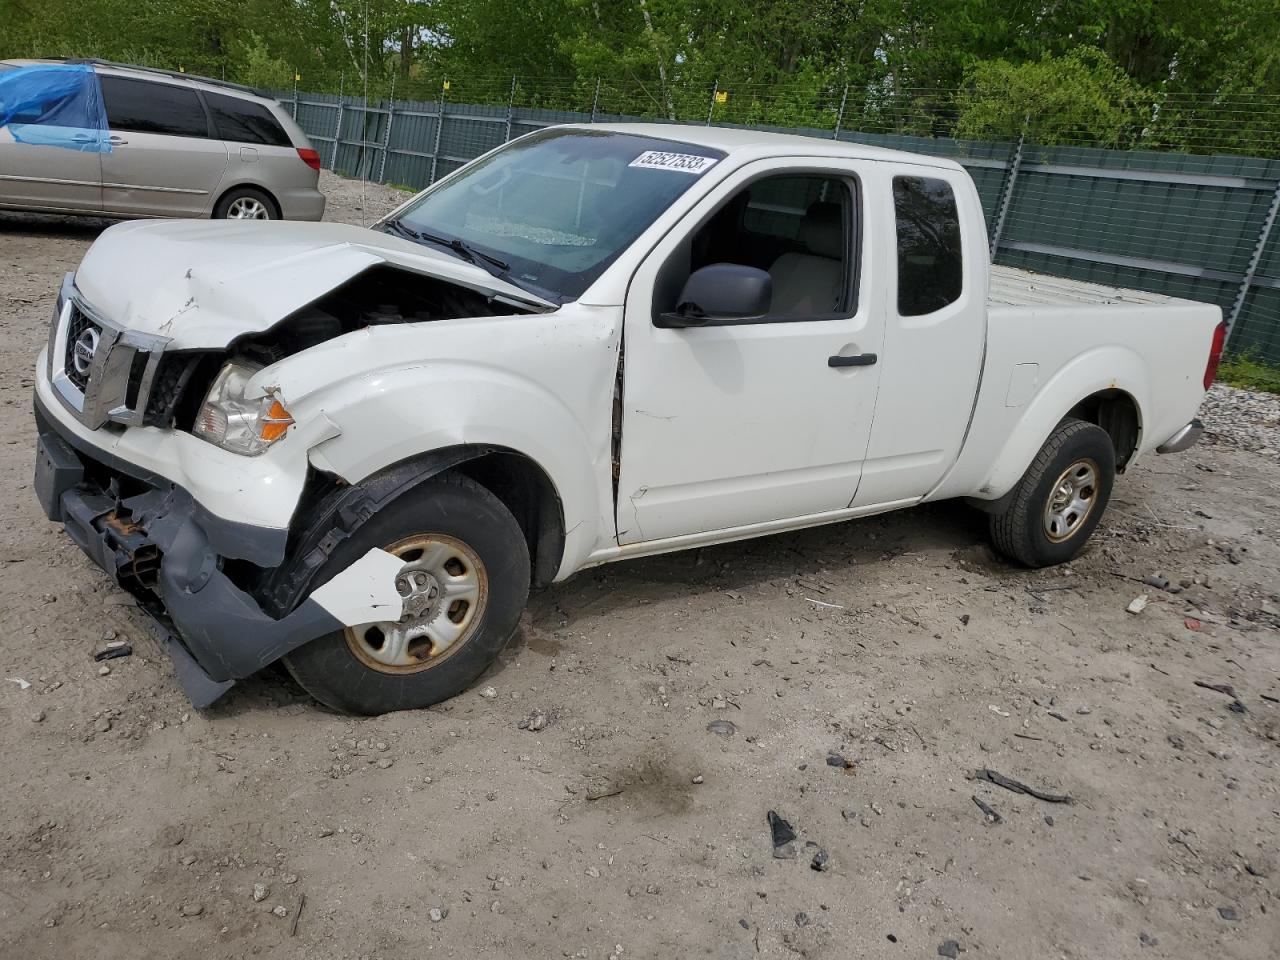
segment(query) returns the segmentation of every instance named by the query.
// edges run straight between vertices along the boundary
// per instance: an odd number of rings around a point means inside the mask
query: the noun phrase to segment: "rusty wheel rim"
[[[348,648],[364,665],[376,671],[391,674],[412,674],[431,668],[451,656],[472,638],[487,605],[489,588],[486,568],[474,550],[461,540],[446,534],[418,534],[402,539],[382,548],[405,562],[396,576],[396,588],[403,601],[403,615],[397,621],[382,621],[347,627],[344,632]]]

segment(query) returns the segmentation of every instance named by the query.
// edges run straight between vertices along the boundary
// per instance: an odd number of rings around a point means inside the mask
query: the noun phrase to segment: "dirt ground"
[[[206,713],[192,710],[132,604],[39,511],[32,490],[31,372],[62,273],[74,268],[101,224],[0,214],[0,483],[13,513],[0,535],[0,957],[25,958],[611,958],[759,957],[1274,958],[1280,929],[1280,494],[1275,461],[1213,444],[1145,463],[1122,479],[1093,547],[1068,569],[1022,572],[994,560],[981,518],[956,503],[590,571],[540,594],[502,661],[469,693],[430,710],[357,720],[325,712],[276,670],[242,683]],[[1050,803],[969,778],[984,767],[1076,802]],[[327,177],[333,217],[361,222],[360,188]],[[774,809],[796,829],[795,858],[774,858],[766,814]],[[91,655],[114,635],[135,648],[103,674]],[[393,192],[370,187],[370,219],[394,200]],[[1186,586],[1177,595],[1141,583],[1154,574]],[[534,732],[517,725],[539,711],[549,722]],[[1125,607],[1144,592],[1151,602],[1139,615]],[[731,721],[729,736],[707,731],[710,721]],[[1232,684],[1235,697],[1195,683]],[[1003,818],[990,823],[975,796]]]

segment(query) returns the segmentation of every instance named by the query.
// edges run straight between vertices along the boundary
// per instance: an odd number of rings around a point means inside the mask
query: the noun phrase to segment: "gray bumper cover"
[[[252,527],[215,518],[198,505],[186,490],[159,477],[144,475],[120,462],[109,462],[100,451],[77,450],[73,438],[60,433],[37,399],[35,412],[39,434],[34,487],[48,518],[62,523],[74,542],[133,596],[156,623],[161,641],[174,660],[176,673],[194,707],[205,708],[234,684],[309,641],[342,628],[342,622],[309,597],[287,616],[276,620],[264,612],[251,595],[237,586],[222,572],[220,556],[242,558],[262,566],[276,566],[284,557],[288,531]],[[142,482],[143,492],[121,497],[117,483],[102,484],[102,476],[115,474]]]

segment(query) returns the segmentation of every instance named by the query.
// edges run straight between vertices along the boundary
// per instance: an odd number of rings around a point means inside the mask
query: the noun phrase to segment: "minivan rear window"
[[[900,175],[892,181],[897,230],[898,288],[898,315],[903,316],[918,316],[932,313],[956,301],[961,295],[963,283],[963,266],[959,217],[955,197],[950,185],[941,179]]]
[[[103,74],[100,79],[110,130],[188,137],[209,137],[207,116],[196,92],[188,88],[146,80],[139,80]]]
[[[242,143],[289,147],[293,144],[281,125],[266,107],[258,103],[230,96],[205,92],[205,100],[214,122],[218,138],[222,140]]]

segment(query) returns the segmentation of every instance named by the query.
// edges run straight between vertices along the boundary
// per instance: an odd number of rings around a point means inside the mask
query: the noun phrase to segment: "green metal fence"
[[[995,262],[1057,275],[1158,292],[1220,305],[1230,327],[1229,349],[1280,363],[1280,229],[1273,229],[1280,206],[1280,159],[1037,145],[1026,136],[1015,142],[974,141],[862,131],[845,127],[843,103],[832,129],[753,127],[948,157],[964,165],[978,186]],[[555,123],[624,121],[642,118],[601,113],[598,84],[588,112],[517,107],[515,80],[501,105],[451,102],[444,90],[433,102],[390,99],[371,102],[350,95],[280,91],[277,96],[315,143],[326,167],[349,176],[420,188],[512,138]]]

